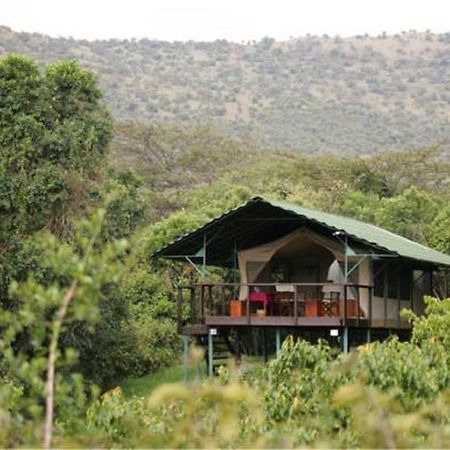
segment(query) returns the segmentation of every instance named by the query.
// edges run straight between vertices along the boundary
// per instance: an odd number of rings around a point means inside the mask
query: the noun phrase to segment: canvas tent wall
[[[293,264],[294,269],[291,273],[290,279],[285,281],[296,282],[324,282],[331,279],[334,283],[342,283],[346,280],[339,264],[332,261],[343,261],[345,257],[344,244],[337,239],[333,240],[319,234],[305,227],[302,227],[274,241],[238,252],[238,262],[241,280],[241,284],[263,283],[275,281],[271,278],[273,268],[277,262],[284,262]],[[308,279],[303,269],[314,264],[318,269],[318,279]],[[245,299],[248,295],[248,287],[242,286],[240,292],[240,298]]]

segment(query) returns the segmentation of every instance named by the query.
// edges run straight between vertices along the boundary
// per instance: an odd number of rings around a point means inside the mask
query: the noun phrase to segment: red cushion
[[[264,292],[250,292],[249,296],[249,300],[252,301],[258,301],[267,302],[271,300],[272,296],[272,294]]]

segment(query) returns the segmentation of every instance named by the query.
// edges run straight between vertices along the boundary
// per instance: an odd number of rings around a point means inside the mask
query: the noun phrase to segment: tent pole
[[[348,269],[348,252],[349,254],[348,247],[348,235],[346,234],[344,235],[345,241],[345,251],[344,258],[345,256],[344,262],[345,266],[344,271],[345,271],[344,275],[345,283],[345,294],[344,298],[345,304],[345,325],[347,322],[347,296],[348,274],[349,276]],[[349,332],[347,324],[343,331],[343,352],[348,354],[349,347],[348,338]]]

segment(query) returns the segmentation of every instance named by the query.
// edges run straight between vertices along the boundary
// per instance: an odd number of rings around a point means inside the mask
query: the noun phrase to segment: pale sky
[[[17,31],[39,32],[47,35],[91,39],[124,38],[144,38],[174,41],[226,39],[230,41],[255,40],[268,36],[281,40],[310,34],[319,35],[324,34],[346,36],[366,33],[376,35],[385,31],[390,34],[413,29],[417,31],[450,32],[450,0],[224,0],[0,0],[0,25],[8,26]]]

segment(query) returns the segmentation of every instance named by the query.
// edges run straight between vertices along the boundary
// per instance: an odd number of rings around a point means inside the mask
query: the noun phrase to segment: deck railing
[[[356,326],[360,326],[362,321],[367,326],[371,326],[372,314],[373,286],[359,284],[315,283],[201,283],[188,286],[179,287],[177,300],[178,308],[178,318],[180,326],[205,324],[211,318],[225,318],[229,323],[250,324],[262,324],[268,318],[286,318],[290,318],[290,323],[297,326],[301,320],[302,324],[317,317],[323,317],[340,319],[340,323],[345,324],[349,322]]]

